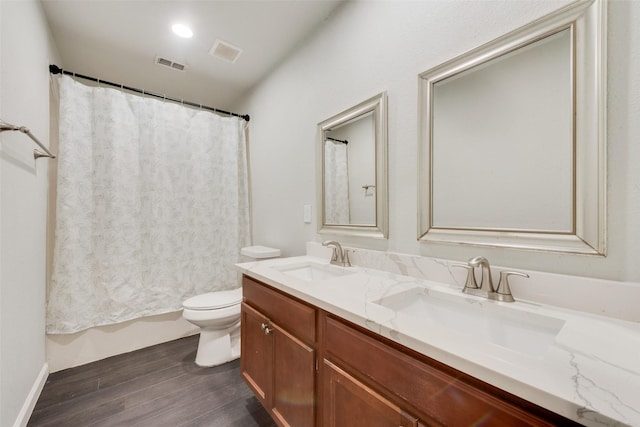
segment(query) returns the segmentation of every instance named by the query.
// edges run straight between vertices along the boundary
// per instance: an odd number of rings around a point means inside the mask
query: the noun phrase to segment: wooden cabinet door
[[[241,318],[241,360],[240,367],[242,376],[246,382],[253,391],[261,403],[267,410],[271,410],[272,404],[271,397],[272,393],[273,367],[273,358],[272,337],[264,331],[270,321],[267,318],[247,304],[242,303]]]
[[[272,413],[280,425],[295,427],[313,427],[315,422],[315,364],[316,359],[314,349],[310,347],[281,328],[273,322],[271,333],[273,341],[274,367]]]
[[[325,359],[324,363],[323,384],[322,390],[323,396],[323,422],[326,427],[341,427],[345,426],[354,427],[416,427],[418,423],[417,419],[408,415],[397,406],[338,367]]]

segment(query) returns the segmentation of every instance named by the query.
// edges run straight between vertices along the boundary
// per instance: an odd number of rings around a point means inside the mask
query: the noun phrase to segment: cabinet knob
[[[269,335],[272,330],[271,327],[270,329],[266,323],[262,323],[261,325],[261,329],[264,331],[265,335]]]

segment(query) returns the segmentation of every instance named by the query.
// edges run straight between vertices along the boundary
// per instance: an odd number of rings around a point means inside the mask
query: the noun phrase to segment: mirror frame
[[[419,185],[418,240],[425,242],[463,244],[597,255],[605,255],[606,249],[606,0],[586,0],[573,3],[516,30],[450,60],[419,75],[420,92],[419,97]],[[433,227],[433,181],[432,177],[433,141],[432,127],[433,113],[433,88],[436,83],[523,47],[567,28],[572,32],[572,45],[574,136],[574,161],[573,224],[572,231],[567,233],[493,229],[475,229],[447,227]]]
[[[388,180],[387,157],[387,97],[386,92],[382,92],[350,108],[319,123],[317,127],[316,158],[316,176],[317,214],[318,221],[317,228],[318,233],[348,236],[357,236],[384,239],[388,238]],[[325,186],[324,171],[325,167],[324,148],[325,132],[372,111],[374,120],[375,172],[376,176],[375,180],[376,210],[375,215],[376,221],[374,225],[360,224],[326,224],[325,205]]]

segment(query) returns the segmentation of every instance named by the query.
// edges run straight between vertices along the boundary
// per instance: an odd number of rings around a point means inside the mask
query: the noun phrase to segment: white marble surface
[[[511,287],[516,299],[571,309],[640,323],[640,311],[637,306],[640,299],[640,283],[624,282],[557,274],[531,270],[514,269],[529,274],[528,280],[512,276]],[[466,259],[448,260],[397,253],[371,250],[357,248],[350,254],[353,264],[362,267],[392,272],[398,274],[440,282],[460,289],[464,284],[466,273],[463,269],[450,267],[455,263],[464,263]],[[492,265],[493,279],[497,283],[500,271],[515,270],[511,267]],[[307,246],[307,253],[324,249],[319,243],[309,242]],[[480,280],[478,272],[475,276]]]
[[[238,264],[239,270],[245,274],[435,359],[564,416],[590,426],[640,426],[640,327],[638,323],[530,302],[502,303],[462,294],[456,282],[463,277],[456,277],[453,283],[449,264],[445,265],[428,280],[411,274],[411,269],[421,270],[419,263],[394,262],[394,254],[383,256],[401,274],[366,267],[365,251],[352,258],[356,266],[351,268],[352,274],[311,282],[293,277],[280,270],[295,263],[328,263],[325,248],[310,247],[308,253],[316,256],[285,258]],[[505,313],[514,318],[549,317],[562,326],[549,346],[533,352],[519,351],[488,342],[469,332],[470,324],[464,331],[457,325],[451,326],[429,321],[417,321],[414,316],[379,305],[374,302],[418,287],[437,296],[476,305],[486,312]]]

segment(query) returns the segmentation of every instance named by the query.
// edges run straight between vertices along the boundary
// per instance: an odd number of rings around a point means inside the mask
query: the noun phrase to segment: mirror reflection
[[[386,136],[386,93],[381,93],[318,124],[317,164],[318,178],[318,232],[326,233],[386,238],[388,230]]]
[[[375,141],[373,112],[369,112],[334,128],[325,131],[324,169],[325,189],[325,212],[327,224],[355,224],[376,225],[375,162]]]
[[[498,229],[530,231],[571,232],[573,228],[573,173],[573,119],[571,61],[571,29],[566,29],[434,84],[433,89],[432,154],[432,181],[433,227]]]

